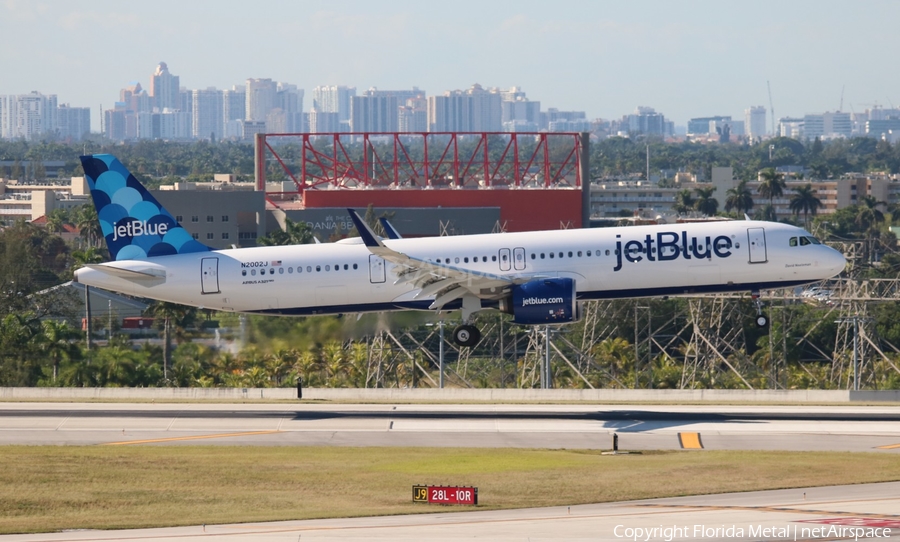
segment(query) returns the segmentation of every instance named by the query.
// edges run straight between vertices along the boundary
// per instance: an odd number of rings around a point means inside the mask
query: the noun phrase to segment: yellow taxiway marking
[[[695,432],[684,432],[682,433],[678,433],[679,441],[683,449],[704,449],[700,439],[700,434]]]
[[[891,445],[886,445],[875,447],[878,449],[895,449],[900,448],[900,444],[893,444]]]
[[[191,440],[219,438],[248,436],[278,433],[278,430],[269,430],[263,431],[245,432],[187,436],[140,440],[104,443],[100,445],[110,446],[155,443]]]

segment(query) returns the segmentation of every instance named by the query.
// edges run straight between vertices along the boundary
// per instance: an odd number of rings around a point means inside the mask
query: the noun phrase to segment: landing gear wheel
[[[768,321],[767,316],[763,314],[760,314],[756,316],[756,324],[758,328],[764,328],[768,325]]]
[[[460,346],[471,347],[475,346],[481,340],[481,333],[474,325],[461,325],[454,329],[453,334],[453,339],[456,344]]]

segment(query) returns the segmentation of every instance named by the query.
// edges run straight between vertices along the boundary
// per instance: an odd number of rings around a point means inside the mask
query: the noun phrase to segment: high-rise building
[[[180,95],[179,76],[171,75],[165,62],[160,62],[151,78],[149,95],[152,99],[152,105],[161,111],[166,108],[173,110],[180,109]]]
[[[82,107],[72,107],[68,104],[62,104],[58,106],[58,131],[60,139],[65,140],[81,140],[85,134],[89,134],[91,129],[90,122],[90,108]]]
[[[424,96],[406,100],[405,104],[398,106],[398,131],[403,132],[428,132],[428,127],[427,116],[428,104],[427,100]]]
[[[746,134],[752,141],[766,136],[768,132],[766,128],[766,117],[767,111],[765,107],[761,106],[753,106],[745,110],[745,126]]]
[[[399,115],[398,102],[397,97],[391,96],[354,96],[351,101],[351,108],[350,131],[355,132],[397,132]]]
[[[693,118],[688,121],[687,130],[687,135],[717,135],[716,128],[720,128],[725,125],[730,125],[732,120],[730,116],[713,116],[709,117],[705,117]]]
[[[217,140],[223,138],[223,105],[222,92],[212,87],[204,90],[193,90],[192,130],[194,139]]]
[[[312,109],[309,113],[308,121],[309,125],[308,129],[309,133],[333,133],[340,132],[340,120],[337,112],[331,112],[319,111]]]
[[[29,140],[39,137],[41,134],[54,136],[58,128],[57,95],[44,95],[35,91],[25,95],[9,95],[0,97],[0,137],[8,139],[22,138]]]
[[[804,116],[804,137],[809,139],[842,137],[849,138],[852,133],[852,125],[849,113],[841,112],[826,112],[822,114],[809,114]]]
[[[652,107],[639,106],[634,113],[625,117],[624,124],[628,132],[635,133],[664,136],[670,135],[664,115],[655,111]],[[708,122],[706,123],[707,129],[703,132],[708,134]]]
[[[351,103],[352,97],[356,96],[356,88],[344,86],[318,86],[313,91],[313,110],[320,112],[333,112],[338,113],[339,122],[349,130],[349,121],[351,113]]]
[[[302,131],[303,123],[303,105],[304,93],[303,89],[298,89],[294,84],[278,83],[273,110],[267,116],[267,131],[278,133],[294,133]]]
[[[526,131],[535,132],[540,129],[541,117],[540,102],[528,100],[524,93],[520,91],[517,87],[512,87],[511,91],[501,92],[501,119],[503,130],[509,132],[521,132]]]
[[[466,91],[466,95],[471,98],[471,103],[470,107],[471,117],[470,116],[471,127],[469,131],[480,132],[497,132],[501,131],[502,122],[501,121],[502,114],[501,109],[501,96],[498,91],[486,90],[476,83]]]
[[[246,120],[258,122],[265,122],[270,111],[275,108],[277,88],[277,84],[271,79],[247,79],[246,84]]]
[[[472,131],[468,120],[470,100],[461,90],[446,91],[443,96],[428,96],[427,101],[427,120],[429,132],[459,132]]]

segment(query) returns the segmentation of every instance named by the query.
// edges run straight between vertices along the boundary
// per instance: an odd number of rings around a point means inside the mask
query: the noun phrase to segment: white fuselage
[[[715,222],[408,239],[383,240],[389,248],[409,256],[480,273],[523,278],[567,277],[575,280],[578,299],[620,298],[754,290],[798,285],[832,277],[842,271],[846,262],[840,253],[813,240],[805,230],[785,224],[750,221]],[[434,298],[415,298],[420,289],[409,282],[396,280],[403,267],[383,261],[363,244],[348,240],[339,243],[234,249],[113,262],[101,265],[156,275],[154,280],[136,280],[95,269],[82,268],[76,272],[76,282],[138,296],[218,310],[298,315],[413,309],[426,309]],[[491,306],[491,292],[484,292],[485,306]]]

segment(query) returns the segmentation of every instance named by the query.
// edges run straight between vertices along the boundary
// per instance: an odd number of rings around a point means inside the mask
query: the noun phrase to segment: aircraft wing
[[[439,309],[448,303],[469,294],[484,299],[493,299],[501,297],[510,286],[517,283],[525,282],[535,277],[513,277],[484,272],[422,259],[408,255],[390,248],[370,228],[353,209],[347,209],[363,241],[372,253],[388,261],[404,268],[398,275],[397,283],[411,283],[420,289],[415,299],[436,296],[430,308]]]

